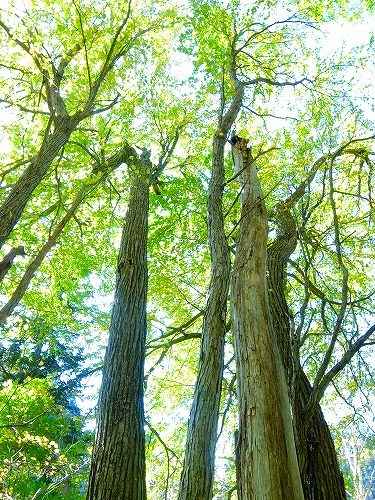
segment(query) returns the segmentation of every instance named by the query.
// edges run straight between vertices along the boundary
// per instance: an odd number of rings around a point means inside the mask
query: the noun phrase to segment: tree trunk
[[[242,102],[243,86],[236,83],[235,92],[230,108],[220,122],[213,140],[212,173],[207,197],[208,233],[211,261],[211,277],[208,298],[203,322],[202,337],[197,380],[189,422],[184,462],[178,497],[178,500],[209,500],[212,496],[219,410],[220,406],[227,307],[230,276],[230,255],[225,233],[222,206],[222,196],[225,177],[224,172],[224,151],[228,132],[236,118]]]
[[[231,315],[237,371],[237,386],[239,410],[239,428],[237,448],[238,479],[237,492],[238,500],[300,500],[304,499],[297,460],[290,407],[284,371],[272,327],[267,296],[266,277],[266,258],[268,227],[266,210],[255,166],[246,140],[236,137],[233,149],[235,168],[241,188],[241,217],[232,279],[231,302]]]
[[[298,356],[298,346],[295,346],[291,331],[290,314],[285,297],[286,271],[287,261],[297,246],[297,228],[289,206],[284,202],[276,206],[277,236],[268,247],[267,262],[267,278],[270,308],[273,326],[280,350],[285,371],[287,377],[294,418],[295,439],[298,459],[305,500],[346,500],[344,481],[339,466],[331,434],[319,404],[307,421],[304,411],[312,390],[308,380],[299,363]]]
[[[306,417],[304,410],[309,399],[312,389],[308,380],[301,367],[298,374],[296,389],[296,399],[295,416],[298,444],[298,454],[301,476],[305,494],[305,500],[347,500],[344,481],[341,473],[333,440],[328,426],[324,418],[320,405],[317,406],[311,417]]]
[[[189,422],[183,470],[180,484],[178,500],[210,500],[212,493],[218,419],[221,393],[227,304],[229,288],[230,266],[229,250],[224,231],[224,224],[222,210],[222,188],[224,181],[223,156],[223,139],[216,137],[214,141],[214,159],[213,172],[210,184],[207,204],[209,219],[209,237],[212,267],[208,299],[203,320],[202,337],[198,370],[198,375]]]
[[[147,269],[147,240],[149,193],[149,186],[144,169],[134,173],[118,259],[115,295],[108,344],[105,357],[102,382],[98,406],[97,428],[89,481],[87,500],[146,500],[145,467],[145,452],[143,388],[146,328]]]

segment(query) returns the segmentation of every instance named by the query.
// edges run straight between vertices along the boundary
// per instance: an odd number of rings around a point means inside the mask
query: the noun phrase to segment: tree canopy
[[[129,1],[121,5],[111,0],[86,1],[10,0],[0,7],[0,141],[0,331],[0,427],[0,490],[4,498],[80,498],[86,495],[93,442],[93,420],[118,278],[125,213],[131,212],[135,184],[150,192],[146,209],[147,269],[148,277],[144,379],[146,485],[149,498],[184,498],[179,490],[186,450],[194,449],[188,424],[190,409],[199,407],[201,369],[211,354],[204,336],[221,341],[223,378],[217,382],[218,443],[214,426],[211,455],[216,453],[213,498],[236,498],[237,369],[233,341],[236,333],[226,312],[233,263],[243,229],[241,178],[233,163],[233,137],[245,138],[261,185],[268,224],[267,293],[292,407],[308,427],[320,405],[331,427],[350,499],[367,500],[374,490],[372,449],[374,440],[373,398],[374,290],[374,92],[372,79],[374,38],[365,28],[374,11],[372,2],[266,1],[257,3],[233,1]],[[304,374],[309,388],[298,401],[295,382],[297,364]],[[215,175],[216,151],[222,151],[222,177]],[[357,41],[340,37],[345,28],[351,34],[362,32]],[[210,197],[216,181],[221,205]],[[213,294],[225,281],[222,296],[214,303]],[[139,225],[129,229],[129,249],[133,235],[141,230]],[[216,212],[222,219],[217,227],[212,220]],[[286,346],[285,328],[294,342]]]

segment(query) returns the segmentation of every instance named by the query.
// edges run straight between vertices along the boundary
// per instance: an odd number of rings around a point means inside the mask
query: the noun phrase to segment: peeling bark
[[[237,387],[239,407],[239,429],[237,449],[238,478],[237,493],[239,500],[259,500],[263,499],[282,500],[300,500],[304,498],[299,472],[293,432],[292,420],[285,375],[272,326],[268,301],[266,281],[266,261],[268,226],[267,214],[254,162],[246,140],[237,138],[233,147],[233,157],[236,171],[241,188],[241,215],[232,280],[231,301],[231,315],[237,371]]]

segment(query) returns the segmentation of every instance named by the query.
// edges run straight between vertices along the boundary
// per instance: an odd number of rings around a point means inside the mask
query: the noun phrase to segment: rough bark
[[[256,170],[247,141],[236,137],[233,148],[233,156],[236,170],[241,188],[241,217],[232,278],[231,301],[231,316],[237,371],[237,387],[239,407],[239,428],[237,448],[237,494],[239,500],[300,500],[304,498],[297,461],[292,422],[286,379],[272,326],[268,302],[266,280],[266,261],[268,226],[267,214]]]
[[[304,410],[309,400],[312,389],[305,374],[298,361],[298,347],[294,343],[291,330],[290,313],[285,297],[286,271],[287,261],[297,246],[297,229],[288,201],[280,204],[276,207],[275,217],[277,222],[277,236],[268,247],[267,264],[267,278],[271,316],[285,371],[287,377],[294,418],[295,439],[298,459],[305,500],[346,500],[345,486],[339,466],[333,441],[327,424],[324,419],[321,408],[318,404],[307,421]]]
[[[145,471],[145,451],[143,389],[146,328],[147,270],[147,240],[149,193],[149,180],[145,177],[145,169],[134,174],[118,258],[115,295],[112,313],[108,344],[104,361],[103,376],[98,406],[97,427],[87,496],[87,500],[144,500],[146,496]]]
[[[270,310],[273,326],[286,375],[289,389],[289,394],[293,406],[293,400],[296,370],[294,365],[295,353],[295,348],[291,334],[290,312],[286,300],[284,291],[286,283],[286,268],[288,259],[295,249],[297,244],[297,227],[294,219],[291,215],[288,204],[281,202],[276,206],[277,236],[267,248],[267,281]]]
[[[301,474],[305,496],[305,500],[347,500],[344,481],[340,469],[332,437],[328,426],[324,418],[320,405],[317,405],[311,417],[307,419],[304,413],[304,409],[308,403],[312,390],[311,386],[306,376],[300,366],[297,379],[295,401],[296,399],[295,414],[296,428],[298,439],[298,455]]]
[[[211,277],[208,298],[203,321],[202,336],[197,379],[189,422],[184,462],[178,497],[178,500],[209,500],[212,496],[216,444],[223,369],[223,360],[230,273],[230,253],[224,230],[224,222],[222,206],[222,197],[224,182],[224,151],[228,132],[235,120],[242,102],[243,86],[237,83],[232,103],[227,112],[221,119],[213,140],[212,172],[207,199],[208,233],[211,261]]]
[[[11,249],[11,251],[6,254],[3,259],[0,263],[0,282],[2,281],[10,269],[16,256],[26,256],[26,254],[23,246],[18,246],[20,247],[15,247]]]

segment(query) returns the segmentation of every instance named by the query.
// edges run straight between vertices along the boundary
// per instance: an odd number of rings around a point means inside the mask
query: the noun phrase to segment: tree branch
[[[27,421],[19,423],[12,423],[1,425],[0,424],[0,428],[19,428],[27,426],[34,423],[35,421],[47,413],[54,408],[55,404],[42,412],[36,416]]]
[[[316,404],[320,401],[323,396],[326,389],[335,376],[347,365],[356,353],[365,345],[367,341],[372,335],[375,331],[375,324],[368,329],[366,333],[361,336],[345,353],[339,362],[336,363],[324,376],[317,387],[315,399]]]

